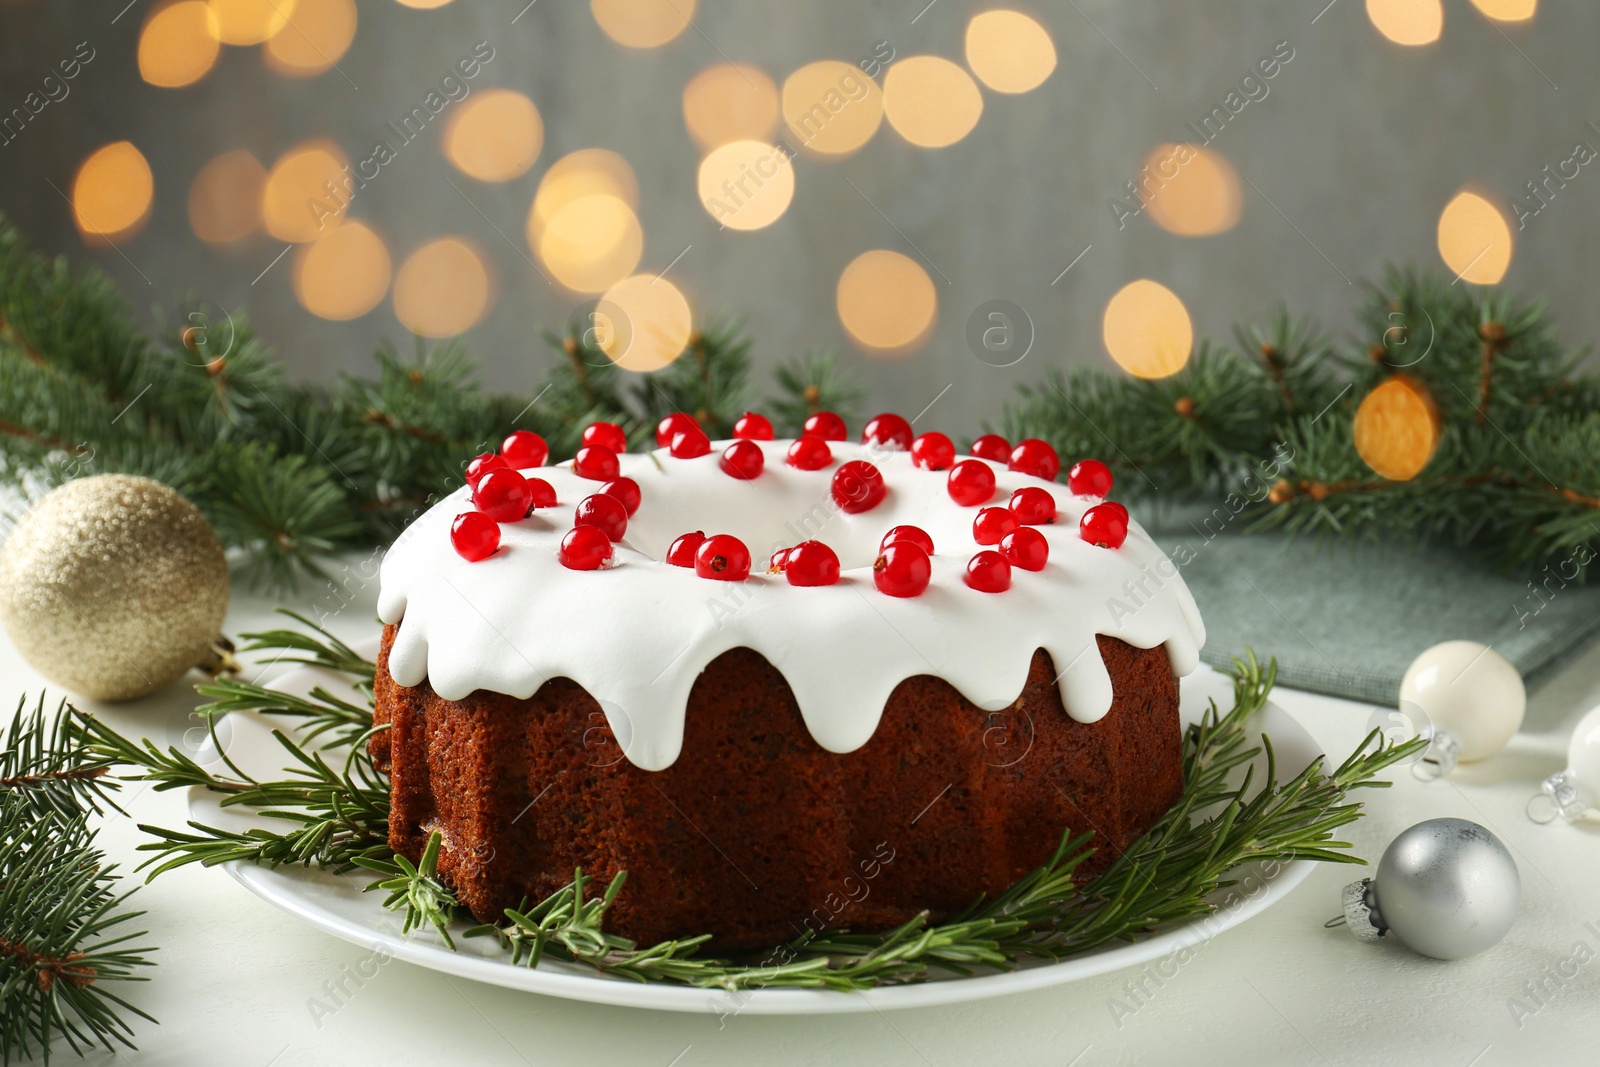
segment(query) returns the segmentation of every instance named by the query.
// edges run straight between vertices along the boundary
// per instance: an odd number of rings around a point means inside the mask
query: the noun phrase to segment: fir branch
[[[46,715],[43,693],[33,711],[25,713],[26,697],[22,698],[0,749],[0,796],[34,811],[40,817],[53,814],[69,819],[86,810],[102,813],[104,806],[115,807],[108,794],[120,787],[115,780],[106,776],[113,763],[91,752],[83,739],[80,727],[87,717],[62,701],[53,715]]]
[[[64,703],[47,715],[42,696],[33,713],[24,712],[24,699],[0,749],[0,1064],[38,1055],[47,1063],[58,1038],[81,1054],[93,1046],[133,1048],[128,1014],[155,1020],[113,992],[115,983],[145,980],[136,970],[150,965],[144,955],[154,949],[130,944],[145,934],[125,932],[123,926],[143,914],[125,907],[130,893],[118,893],[119,874],[95,847],[89,817],[113,806],[108,794],[118,786],[105,776],[110,763],[86,745],[81,728],[90,719]]]

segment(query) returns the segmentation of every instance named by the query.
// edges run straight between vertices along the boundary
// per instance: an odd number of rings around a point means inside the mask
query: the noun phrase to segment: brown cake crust
[[[783,675],[752,649],[733,649],[710,662],[691,690],[681,756],[664,771],[645,772],[623,758],[598,703],[570,678],[553,679],[527,701],[480,690],[459,701],[442,700],[427,685],[398,686],[386,666],[397,627],[385,626],[376,679],[377,721],[390,727],[373,738],[372,754],[391,779],[390,846],[416,861],[434,829],[442,833],[439,874],[480,921],[499,920],[505,908],[540,899],[569,882],[578,866],[602,885],[622,869],[629,880],[608,916],[608,930],[644,944],[710,932],[717,950],[766,947],[812,932],[887,930],[926,909],[935,922],[952,917],[982,895],[996,895],[1048,859],[1064,831],[1094,831],[1097,850],[1080,871],[1096,874],[1175,802],[1183,786],[1177,680],[1163,648],[1140,650],[1110,637],[1097,638],[1116,693],[1109,713],[1096,723],[1078,723],[1062,710],[1050,656],[1036,651],[1023,693],[1003,712],[985,713],[936,676],[909,677],[893,691],[873,738],[853,753],[828,753],[811,738]]]

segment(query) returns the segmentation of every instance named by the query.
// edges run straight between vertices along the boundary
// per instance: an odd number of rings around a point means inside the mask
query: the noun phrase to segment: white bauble
[[[1579,797],[1587,808],[1600,810],[1600,705],[1586,713],[1575,729],[1569,744],[1568,755],[1568,776],[1578,791]]]
[[[1517,669],[1503,656],[1489,647],[1472,641],[1458,640],[1439,643],[1420,654],[1406,671],[1399,688],[1402,705],[1409,702],[1423,710],[1432,728],[1448,730],[1459,741],[1461,761],[1481,760],[1500,750],[1519,729],[1526,709],[1526,691]]]

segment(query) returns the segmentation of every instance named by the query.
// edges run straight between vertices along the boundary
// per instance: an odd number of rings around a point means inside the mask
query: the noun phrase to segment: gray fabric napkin
[[[1401,677],[1416,655],[1441,640],[1466,639],[1490,645],[1517,666],[1531,690],[1600,633],[1600,582],[1584,587],[1562,582],[1556,566],[1534,576],[1509,577],[1451,547],[1405,547],[1278,535],[1223,532],[1207,539],[1205,529],[1171,515],[1146,527],[1176,561],[1201,610],[1209,634],[1202,658],[1223,668],[1248,645],[1263,659],[1276,655],[1282,685],[1387,705],[1396,704]]]

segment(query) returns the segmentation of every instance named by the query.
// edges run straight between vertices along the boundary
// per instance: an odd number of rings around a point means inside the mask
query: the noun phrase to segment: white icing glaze
[[[643,500],[608,570],[575,572],[559,564],[556,550],[580,500],[602,484],[576,476],[567,464],[523,471],[551,482],[560,503],[502,528],[501,548],[487,560],[472,564],[454,553],[448,534],[453,517],[472,506],[465,486],[414,521],[390,549],[382,565],[379,616],[400,626],[388,662],[393,680],[406,687],[428,680],[440,697],[456,701],[481,688],[527,699],[550,678],[570,677],[599,701],[628,759],[647,771],[668,767],[679,755],[689,691],[705,666],[723,651],[746,646],[763,655],[789,682],[811,736],[829,751],[850,752],[870,739],[893,688],[908,676],[941,676],[981,709],[998,710],[1017,700],[1037,648],[1053,657],[1065,710],[1080,722],[1095,722],[1109,710],[1113,690],[1094,638],[1103,633],[1144,649],[1163,644],[1180,676],[1196,668],[1205,628],[1176,567],[1136,522],[1120,550],[1098,548],[1079,538],[1078,519],[1097,500],[990,462],[998,484],[990,506],[1003,506],[1015,489],[1032,484],[1053,492],[1059,512],[1056,524],[1038,527],[1050,543],[1049,563],[1042,572],[1014,569],[1011,589],[998,595],[970,589],[963,581],[977,508],[957,505],[946,492],[947,473],[916,469],[905,452],[833,441],[833,463],[818,471],[799,471],[783,462],[789,441],[761,442],[766,470],[751,482],[732,478],[720,470],[721,441],[706,456],[684,460],[665,452],[622,455],[621,472],[639,483]],[[919,598],[894,598],[877,591],[870,570],[883,534],[898,523],[920,526],[935,540],[931,584]],[[752,577],[744,583],[714,581],[662,561],[673,538],[696,529],[739,536],[752,551]],[[841,558],[841,580],[831,587],[795,587],[764,569],[770,551],[810,538],[827,542]],[[831,476],[842,461],[868,458],[882,470],[889,492],[877,508],[857,515],[839,511],[830,499]]]

